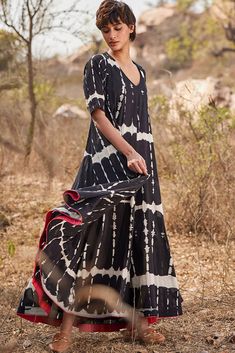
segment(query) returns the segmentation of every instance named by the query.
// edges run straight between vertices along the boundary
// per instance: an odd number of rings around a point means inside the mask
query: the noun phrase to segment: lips
[[[111,42],[108,44],[113,45],[115,45],[119,43],[117,42]]]

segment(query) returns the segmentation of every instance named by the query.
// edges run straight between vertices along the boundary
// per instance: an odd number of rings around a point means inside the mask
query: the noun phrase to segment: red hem
[[[32,284],[33,284],[38,295],[39,301],[39,305],[48,315],[50,312],[51,308],[49,304],[43,299],[43,295],[44,291],[41,282],[41,267],[38,261],[39,256],[45,245],[45,241],[47,241],[48,231],[48,229],[50,222],[56,219],[60,219],[65,220],[71,224],[74,224],[79,225],[83,222],[82,216],[80,212],[78,212],[74,209],[76,212],[80,214],[81,218],[80,220],[75,220],[71,218],[62,212],[60,213],[62,214],[55,217],[52,217],[53,213],[53,210],[49,210],[46,214],[44,228],[42,232],[39,240],[38,249],[37,253],[35,257],[33,274],[32,279]],[[70,190],[68,190],[71,197],[76,201],[80,199],[80,195],[76,191]],[[40,271],[40,284],[35,277],[35,274],[37,266],[39,267]],[[73,191],[73,196],[72,194],[70,191]],[[66,194],[67,190],[63,193]]]
[[[40,237],[38,247],[38,251],[35,257],[35,261],[32,282],[38,295],[39,305],[47,314],[46,316],[32,315],[25,314],[21,313],[17,313],[18,316],[34,323],[41,323],[50,325],[55,326],[59,326],[63,320],[55,319],[50,319],[48,315],[49,315],[51,308],[50,304],[45,301],[43,297],[44,292],[41,281],[41,267],[38,261],[39,254],[43,249],[47,240],[48,233],[48,229],[50,222],[56,219],[63,219],[72,224],[82,225],[83,221],[83,218],[80,212],[70,206],[65,202],[65,204],[72,208],[76,212],[81,216],[81,220],[74,220],[64,213],[62,211],[60,215],[52,217],[54,211],[52,209],[46,213],[45,225]],[[124,328],[128,328],[128,322],[108,324],[93,324],[79,323],[78,319],[73,326],[78,327],[81,332],[110,332],[117,331]],[[145,317],[149,325],[155,323],[161,319],[168,318],[176,318],[180,315],[170,316],[165,317],[151,316]],[[75,190],[66,190],[64,193],[64,197],[67,193],[74,201],[78,201],[80,198],[80,194]],[[38,265],[40,272],[40,282],[35,277],[35,273]]]
[[[77,322],[74,326],[75,327],[79,328],[79,331],[84,332],[110,332],[119,331],[120,329],[127,328],[128,324],[128,322],[124,323],[104,324],[85,324]],[[42,323],[54,326],[60,326],[62,320],[57,319],[57,320],[50,319],[47,317],[32,315],[28,315],[19,313],[17,313],[18,316],[34,323]],[[153,324],[162,319],[171,318],[176,318],[179,316],[168,317],[164,317],[148,316],[150,317],[145,317],[148,323],[149,324]]]

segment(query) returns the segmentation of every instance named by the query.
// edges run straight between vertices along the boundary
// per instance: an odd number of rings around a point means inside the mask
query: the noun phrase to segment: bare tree
[[[225,36],[228,42],[229,42],[233,45],[229,46],[224,46],[218,50],[211,53],[215,56],[221,56],[226,52],[231,52],[235,53],[235,47],[234,49],[235,41],[235,1],[233,0],[218,0],[213,2],[212,13],[220,24],[224,31]]]
[[[27,73],[28,93],[30,104],[30,114],[31,118],[28,130],[25,148],[25,165],[28,165],[30,154],[31,154],[34,135],[37,107],[38,102],[35,93],[35,73],[33,59],[32,47],[35,37],[47,34],[52,31],[59,33],[63,32],[77,36],[84,35],[84,31],[82,31],[78,24],[81,26],[81,15],[88,15],[88,11],[84,11],[79,8],[80,0],[73,0],[73,3],[69,2],[70,4],[67,9],[61,10],[57,0],[0,0],[0,22],[10,31],[14,33],[26,48],[27,56]],[[82,17],[87,21],[87,18]]]

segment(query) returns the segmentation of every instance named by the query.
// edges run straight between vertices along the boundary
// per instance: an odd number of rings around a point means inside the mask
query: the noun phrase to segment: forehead
[[[120,24],[124,25],[126,23],[123,23],[119,18],[118,20],[114,22],[110,22],[106,23],[101,27],[104,28],[110,28],[118,25],[122,25]]]

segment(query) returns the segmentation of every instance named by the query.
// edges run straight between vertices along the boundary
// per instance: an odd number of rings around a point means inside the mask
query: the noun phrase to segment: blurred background
[[[180,0],[174,3],[165,1],[128,1],[137,17],[137,37],[132,46],[132,58],[144,67],[147,73],[149,97],[149,111],[155,135],[155,143],[160,175],[163,185],[166,181],[174,194],[170,203],[177,214],[177,222],[171,214],[169,227],[182,227],[186,231],[207,233],[210,238],[231,237],[234,230],[234,220],[229,211],[233,209],[234,167],[232,160],[234,141],[235,88],[234,84],[235,70],[235,1],[223,1],[205,2],[193,0]],[[47,176],[51,180],[57,178],[68,187],[74,178],[84,152],[90,118],[86,110],[82,87],[82,80],[84,65],[91,55],[107,49],[95,24],[95,12],[101,1],[92,2],[92,6],[81,0],[74,2],[32,1],[28,12],[26,0],[2,1],[0,40],[0,176],[3,181],[8,176],[22,173],[34,179],[34,175]]]
[[[231,309],[234,298],[234,271],[235,186],[235,0],[195,0],[155,1],[127,0],[128,4],[133,10],[137,18],[137,39],[132,43],[131,52],[133,60],[143,66],[147,74],[149,113],[152,124],[165,219],[183,295],[186,300],[186,315],[182,319],[183,331],[178,332],[178,338],[186,336],[173,344],[181,345],[183,352],[201,352],[193,343],[203,336],[201,349],[218,352],[220,348],[226,352],[235,340],[231,333],[232,317],[226,310]],[[0,0],[0,203],[0,233],[2,244],[0,251],[0,276],[7,280],[0,286],[3,296],[12,299],[0,303],[3,314],[9,320],[8,331],[15,325],[15,335],[36,335],[31,326],[26,324],[25,332],[14,316],[14,308],[19,296],[15,286],[22,289],[27,278],[32,271],[35,252],[46,211],[63,202],[62,193],[72,185],[84,153],[90,121],[83,94],[82,83],[84,65],[91,55],[105,51],[107,48],[95,24],[95,13],[101,1],[9,0]],[[191,323],[186,319],[193,314],[197,331],[188,336]],[[212,311],[211,325],[207,327],[206,322]],[[89,353],[94,348],[88,339]],[[220,304],[214,312],[215,304],[219,299]],[[163,324],[162,331],[167,330],[169,326]],[[35,341],[32,337],[28,347]]]

